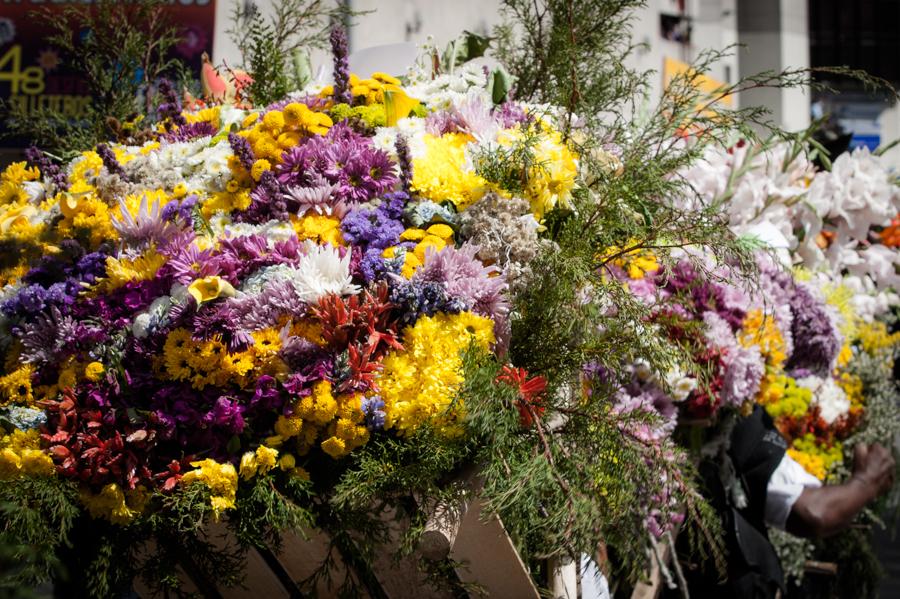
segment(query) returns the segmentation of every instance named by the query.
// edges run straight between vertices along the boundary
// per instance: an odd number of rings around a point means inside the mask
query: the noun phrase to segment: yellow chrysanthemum
[[[40,449],[40,439],[38,431],[34,429],[24,431],[15,428],[10,434],[0,435],[0,480],[7,480],[21,476],[47,476],[54,474],[55,468],[51,458]]]
[[[32,378],[34,374],[34,367],[29,364],[23,364],[5,376],[0,377],[0,407],[11,404],[22,405],[31,405],[34,401],[32,382]]]
[[[312,213],[299,218],[292,219],[294,229],[300,242],[307,239],[313,240],[320,244],[330,243],[335,246],[346,245],[341,232],[341,220],[337,217]]]
[[[787,358],[786,351],[786,344],[773,315],[767,314],[759,309],[753,309],[746,315],[739,338],[740,343],[746,347],[757,346],[765,359],[766,365],[774,369],[778,369],[782,367]]]
[[[433,418],[448,436],[457,433],[463,407],[461,403],[454,404],[453,414],[449,410],[463,379],[461,353],[472,344],[486,351],[494,341],[493,321],[466,311],[458,314],[437,314],[431,317],[423,316],[411,327],[406,328],[403,333],[404,350],[388,354],[383,361],[383,370],[378,374],[376,383],[385,404],[386,429],[395,429],[402,435],[410,434],[425,421]]]
[[[122,525],[130,523],[143,509],[148,497],[146,490],[140,487],[126,493],[115,483],[110,483],[103,487],[99,494],[93,494],[86,490],[82,490],[81,497],[82,502],[86,507],[93,518],[103,518],[113,523]]]
[[[211,495],[211,503],[216,521],[223,510],[234,508],[238,480],[238,475],[233,465],[229,463],[220,464],[211,459],[206,459],[190,463],[197,469],[186,472],[182,478],[182,484],[187,485],[198,483],[203,483],[209,487]]]
[[[40,176],[40,170],[36,167],[28,167],[26,162],[21,161],[19,162],[14,162],[7,166],[0,175],[0,184],[8,184],[13,187],[18,187],[24,182],[37,180]]]
[[[488,183],[467,167],[466,146],[473,140],[468,135],[453,133],[437,137],[426,134],[423,139],[426,151],[424,156],[415,159],[413,163],[413,174],[412,189],[421,196],[436,202],[450,201],[461,211],[482,197],[488,188]]]
[[[122,287],[131,282],[152,280],[159,270],[166,262],[166,257],[157,252],[153,247],[134,258],[120,258],[106,257],[106,277],[98,286],[101,291],[108,292]]]

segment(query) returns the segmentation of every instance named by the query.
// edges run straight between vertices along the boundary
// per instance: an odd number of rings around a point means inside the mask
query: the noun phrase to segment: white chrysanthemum
[[[697,388],[698,384],[697,379],[686,375],[680,368],[677,367],[666,374],[666,382],[672,398],[675,402],[680,402],[686,400],[690,394]]]
[[[331,246],[320,246],[308,240],[304,245],[305,254],[301,257],[296,268],[291,270],[290,279],[300,298],[307,303],[313,303],[330,294],[349,295],[359,293],[360,288],[352,283],[352,278],[350,274],[350,253],[346,252],[342,258],[338,249]]]
[[[821,416],[829,426],[840,417],[848,413],[851,405],[843,389],[831,378],[824,379],[813,376],[797,379],[798,386],[809,389],[813,394],[812,405],[818,406]]]
[[[288,240],[294,238],[296,234],[290,223],[274,220],[260,224],[238,223],[226,222],[221,218],[216,221],[216,226],[220,226],[224,235],[228,237],[240,237],[244,236],[257,235],[265,237],[268,241],[270,245],[279,242]]]

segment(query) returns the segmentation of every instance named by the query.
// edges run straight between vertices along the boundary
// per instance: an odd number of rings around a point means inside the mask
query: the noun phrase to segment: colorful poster
[[[47,39],[52,33],[45,20],[34,12],[46,9],[60,11],[70,4],[90,5],[83,0],[0,0],[0,101],[24,110],[27,114],[37,116],[48,110],[57,111],[73,119],[82,117],[91,101],[86,84],[75,71],[65,65],[59,49],[48,43]],[[170,22],[182,28],[182,40],[174,50],[175,56],[188,62],[195,72],[199,72],[203,51],[211,54],[215,21],[215,0],[171,0],[166,12]],[[4,123],[0,119],[0,147],[23,147],[29,140],[6,138]],[[86,31],[76,32],[72,35],[86,35]]]

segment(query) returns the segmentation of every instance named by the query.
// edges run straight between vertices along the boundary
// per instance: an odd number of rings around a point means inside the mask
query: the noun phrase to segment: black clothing
[[[787,444],[775,427],[771,417],[757,405],[751,415],[738,421],[732,430],[726,455],[700,462],[700,472],[708,499],[722,519],[727,555],[727,580],[720,584],[719,576],[711,559],[700,565],[682,564],[692,597],[727,597],[731,599],[769,599],[774,597],[779,589],[784,591],[784,576],[780,562],[768,537],[764,516],[768,482],[784,456]],[[687,547],[679,547],[681,556],[688,559]]]

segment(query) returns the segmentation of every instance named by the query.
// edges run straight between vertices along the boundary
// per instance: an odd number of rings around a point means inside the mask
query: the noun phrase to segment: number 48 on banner
[[[45,90],[44,71],[36,65],[21,69],[21,62],[22,46],[17,44],[12,46],[7,52],[0,57],[0,83],[9,82],[11,87],[10,94],[39,95]]]

